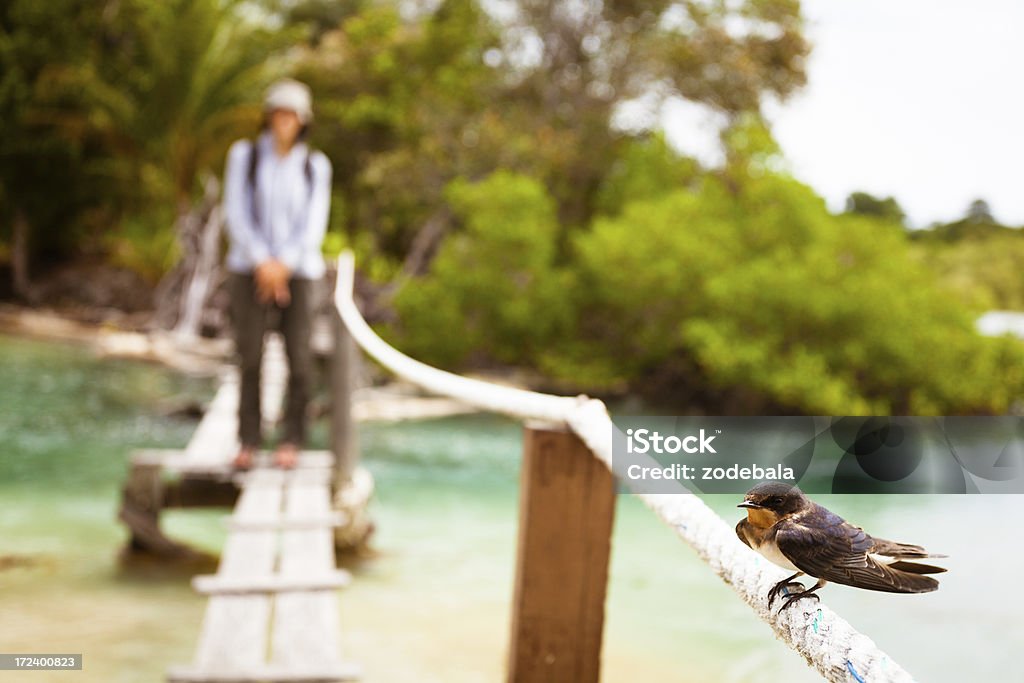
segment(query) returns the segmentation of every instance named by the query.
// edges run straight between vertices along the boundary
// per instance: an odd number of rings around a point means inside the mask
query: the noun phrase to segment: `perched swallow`
[[[784,588],[789,597],[778,611],[807,596],[819,599],[815,592],[829,581],[865,589],[897,593],[921,593],[937,590],[939,581],[925,575],[947,571],[942,568],[909,560],[946,557],[929,553],[921,546],[894,542],[874,537],[809,499],[795,486],[768,481],[752,488],[738,506],[747,510],[747,517],[737,524],[736,532],[741,541],[774,563],[796,573],[775,585],[768,593],[769,606]],[[805,574],[818,580],[809,590],[793,580]],[[798,587],[800,591],[789,595],[789,589]]]

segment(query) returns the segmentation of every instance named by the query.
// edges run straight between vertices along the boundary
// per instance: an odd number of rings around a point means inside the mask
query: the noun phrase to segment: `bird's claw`
[[[802,598],[813,597],[815,600],[820,601],[820,597],[814,592],[810,590],[805,590],[789,596],[782,606],[779,608],[778,613],[780,613],[794,603]]]
[[[784,592],[785,596],[789,597],[791,588],[795,589],[799,588],[801,592],[807,589],[801,582],[793,581],[787,579],[776,584],[768,593],[768,606],[770,609],[774,601],[779,595],[780,592]]]

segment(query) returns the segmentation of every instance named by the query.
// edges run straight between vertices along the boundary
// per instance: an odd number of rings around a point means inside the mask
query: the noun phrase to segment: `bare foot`
[[[243,470],[247,470],[251,468],[253,463],[253,457],[256,449],[251,446],[242,446],[232,462],[232,466],[236,469]]]
[[[298,449],[294,444],[288,443],[283,443],[278,445],[273,456],[274,465],[282,469],[289,469],[294,468],[297,463],[298,455]]]

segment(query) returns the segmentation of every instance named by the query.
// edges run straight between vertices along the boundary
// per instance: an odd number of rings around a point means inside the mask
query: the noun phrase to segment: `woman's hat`
[[[267,89],[264,100],[264,109],[268,112],[277,109],[284,109],[294,111],[303,124],[308,124],[312,119],[311,92],[308,86],[294,79],[282,79],[275,82]]]

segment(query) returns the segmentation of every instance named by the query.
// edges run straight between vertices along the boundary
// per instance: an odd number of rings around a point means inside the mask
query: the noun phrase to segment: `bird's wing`
[[[798,522],[780,524],[776,534],[776,542],[779,549],[797,568],[813,577],[847,585],[873,590],[898,593],[915,593],[933,591],[938,587],[938,582],[929,577],[894,569],[878,562],[868,554],[873,551],[875,540],[861,529],[833,516],[831,525],[822,527],[802,525]]]

